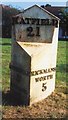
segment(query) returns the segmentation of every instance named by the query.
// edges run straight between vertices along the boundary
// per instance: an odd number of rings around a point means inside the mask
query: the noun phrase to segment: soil
[[[65,93],[56,90],[49,96],[45,99],[33,104],[32,106],[23,106],[11,104],[12,103],[14,102],[12,101],[10,96],[9,95],[9,90],[5,90],[7,91],[3,92],[3,104],[2,109],[3,107],[3,113],[2,111],[3,115],[2,119],[3,117],[3,119],[5,118],[7,120],[8,118],[12,118],[14,120],[14,119],[18,120],[21,119],[25,118],[24,119],[28,118],[32,119],[37,118],[35,119],[40,118],[41,118],[41,120],[44,118],[45,118],[45,120],[49,118],[58,118],[56,119],[62,118],[60,119],[64,118],[65,120],[68,119],[67,112],[68,107],[67,106],[67,98],[68,94],[64,92]]]

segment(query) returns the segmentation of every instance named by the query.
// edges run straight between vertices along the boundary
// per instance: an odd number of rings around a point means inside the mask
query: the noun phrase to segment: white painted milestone
[[[43,99],[50,95],[54,90],[55,88],[55,80],[56,66],[57,50],[58,36],[59,22],[59,18],[58,18],[46,10],[36,5],[33,6],[25,10],[21,13],[13,18],[13,22],[12,37],[12,48],[11,65],[10,64],[11,72],[11,85],[10,83],[11,89],[12,91],[16,93],[14,94],[18,94],[20,95],[20,99],[23,104],[30,105]]]

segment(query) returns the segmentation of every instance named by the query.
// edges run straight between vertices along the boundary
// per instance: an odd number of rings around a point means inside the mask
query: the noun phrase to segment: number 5
[[[47,88],[46,83],[43,83],[42,86],[42,91],[45,91]]]

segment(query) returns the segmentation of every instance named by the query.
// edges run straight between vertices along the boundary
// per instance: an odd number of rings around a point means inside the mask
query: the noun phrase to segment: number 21
[[[33,36],[31,37],[35,36],[33,35],[40,36],[39,33],[40,30],[39,27],[36,27],[36,32],[35,34],[32,27],[28,27],[27,30],[27,36]]]

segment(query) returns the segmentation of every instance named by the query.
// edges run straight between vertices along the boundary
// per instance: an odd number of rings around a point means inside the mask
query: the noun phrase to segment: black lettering
[[[46,76],[44,76],[44,80],[46,80]]]
[[[27,36],[34,36],[33,29],[32,27],[28,27],[27,30],[28,34],[27,32]]]
[[[26,24],[25,21],[26,20],[20,17],[17,17],[17,23],[20,24]]]
[[[35,72],[33,70],[31,73],[31,76],[34,76],[35,74]]]
[[[49,19],[41,19],[41,25],[49,25]]]
[[[38,75],[38,73],[39,72],[35,71],[35,75]]]
[[[44,69],[36,71],[32,71],[31,74],[33,76],[37,75],[42,74],[48,73],[54,71],[52,72],[56,71],[56,68],[50,68],[48,69]]]
[[[47,78],[47,80],[50,79],[54,78],[53,77],[53,75],[48,75]]]
[[[42,86],[42,91],[44,92],[47,88],[46,83],[43,83]]]
[[[50,75],[46,76],[35,78],[36,82],[47,80],[54,78],[53,77],[53,75]]]
[[[22,18],[21,21],[21,23],[26,24],[25,19]]]
[[[42,74],[41,71],[41,70],[36,71],[38,72],[38,76],[40,74]]]
[[[53,20],[49,19],[49,25],[52,25],[52,21]]]
[[[25,18],[25,23],[28,24],[29,24],[29,18]]]
[[[41,25],[45,25],[46,23],[45,19],[41,19]]]
[[[48,75],[47,78],[47,80],[50,79],[50,75]]]
[[[44,74],[44,70],[42,68],[41,73],[42,74]]]
[[[38,70],[38,76],[40,74],[40,70]]]
[[[47,69],[43,70],[44,72],[42,73],[47,73]]]
[[[39,80],[39,78],[35,78],[35,81],[38,82]]]
[[[39,78],[41,82],[42,81],[44,80],[44,77],[41,77]]]
[[[50,79],[54,78],[53,77],[53,75],[50,75]]]
[[[54,20],[54,26],[57,27],[58,27],[58,21],[56,20]]]
[[[54,19],[52,19],[52,25],[56,27],[58,27],[58,21]]]
[[[49,25],[49,19],[45,19],[45,25]]]
[[[39,24],[40,20],[38,19],[36,19],[36,25],[40,25],[40,22]]]
[[[51,72],[50,68],[49,70],[48,68],[48,72]]]
[[[40,25],[54,25],[52,26],[58,27],[58,20],[54,19],[43,19],[29,18],[25,18],[17,16],[16,18],[13,18],[13,22],[12,20],[13,24],[27,24]],[[39,35],[39,32],[38,32],[39,31],[39,27],[38,27],[38,31],[37,31],[38,34],[36,35]],[[32,36],[32,35],[33,34],[29,35]]]
[[[39,25],[39,19],[35,19],[31,18],[31,24]]]
[[[38,70],[40,71],[40,74],[44,73],[41,71],[43,70]]]
[[[36,36],[40,36],[40,32],[39,34],[40,31],[40,28],[38,27],[36,27]]]
[[[51,71],[56,71],[56,68],[51,68]]]
[[[35,24],[36,20],[37,19],[31,19],[31,24]]]

